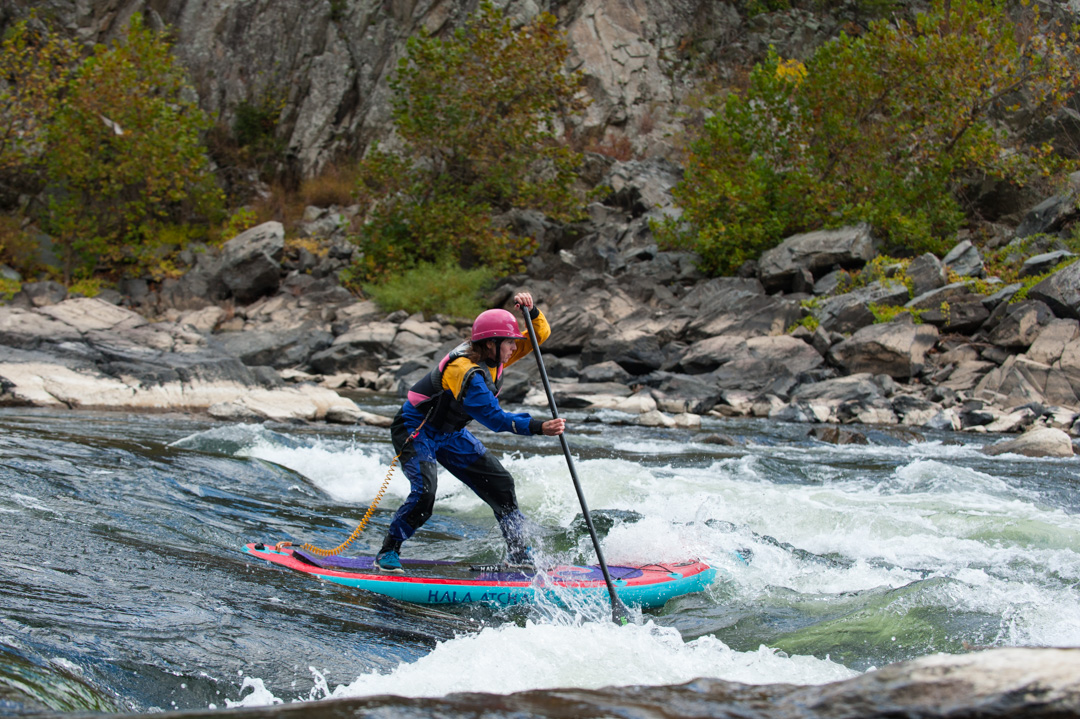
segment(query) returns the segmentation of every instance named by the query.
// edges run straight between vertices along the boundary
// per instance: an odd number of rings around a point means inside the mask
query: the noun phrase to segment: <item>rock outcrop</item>
[[[529,259],[529,274],[504,278],[492,292],[490,304],[505,307],[516,289],[530,289],[556,329],[544,347],[557,401],[566,409],[612,409],[651,426],[694,427],[691,415],[752,416],[791,422],[890,425],[941,431],[1012,432],[1049,428],[1075,434],[1080,428],[1080,325],[1068,310],[1075,264],[1058,269],[1035,286],[1058,287],[1055,304],[1034,298],[1015,301],[1016,287],[979,295],[969,280],[943,284],[944,260],[925,255],[909,264],[919,268],[919,284],[898,274],[843,293],[837,285],[820,296],[769,291],[761,277],[702,278],[685,252],[661,250],[652,238],[648,220],[670,209],[671,164],[662,161],[614,164],[610,172],[620,187],[579,226],[550,231],[548,250]],[[75,406],[196,409],[226,418],[253,416],[341,421],[383,421],[364,416],[340,391],[400,394],[440,357],[468,336],[469,320],[385,311],[339,287],[328,266],[281,256],[282,226],[270,222],[200,256],[186,276],[128,294],[105,295],[111,300],[64,299],[65,289],[54,283],[29,283],[0,314],[2,402]],[[811,275],[803,289],[826,292],[818,273],[867,253],[865,227],[790,242],[782,254]],[[503,401],[544,404],[532,363],[525,362],[509,370]],[[340,267],[352,255],[333,234],[327,240]],[[832,237],[841,248],[822,247],[822,260],[810,248]],[[878,321],[883,307],[896,314],[893,322]],[[315,221],[326,213],[314,208],[305,214]],[[51,377],[46,369],[51,358],[59,368]],[[954,261],[971,253],[962,247]]]
[[[0,14],[0,31],[32,10],[49,17],[88,45],[117,38],[133,13],[144,12],[150,27],[169,30],[179,59],[187,68],[202,107],[230,127],[243,109],[272,114],[275,141],[286,149],[276,170],[285,177],[305,176],[341,158],[358,156],[375,140],[392,140],[388,80],[404,53],[406,38],[418,33],[445,34],[460,26],[476,4],[442,0],[299,3],[278,0],[256,3],[234,0],[209,3],[191,0],[162,3],[122,0],[106,3],[72,3],[61,0],[16,0]],[[513,0],[501,3],[514,23],[525,23],[541,12],[555,13],[572,49],[569,65],[585,74],[589,105],[574,130],[603,146],[616,147],[619,141],[647,156],[671,155],[670,137],[679,130],[693,64],[731,56],[740,63],[761,55],[772,45],[796,57],[830,36],[841,20],[800,18],[786,13],[749,29],[734,5],[696,0],[590,0],[561,4],[550,0]]]
[[[324,420],[331,416],[356,421],[355,404],[326,388],[309,385],[286,385],[271,368],[244,365],[237,357],[210,348],[206,334],[183,321],[151,323],[138,314],[97,299],[73,298],[40,309],[0,308],[0,404],[79,408],[206,411],[212,415],[235,419],[261,417],[283,420]]]

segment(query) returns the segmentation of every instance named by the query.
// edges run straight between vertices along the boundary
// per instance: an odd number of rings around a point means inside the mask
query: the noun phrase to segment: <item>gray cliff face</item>
[[[476,0],[144,0],[17,0],[0,12],[0,29],[36,8],[40,16],[54,19],[84,42],[104,42],[117,35],[134,12],[145,12],[152,26],[170,29],[175,39],[175,51],[188,69],[202,106],[229,124],[241,103],[282,102],[277,137],[287,145],[291,171],[310,175],[338,156],[361,153],[372,141],[390,136],[387,80],[401,58],[406,38],[422,30],[438,34],[458,26],[477,6]],[[694,64],[755,55],[771,43],[798,56],[830,33],[829,26],[807,17],[778,17],[746,27],[732,3],[709,0],[503,0],[509,15],[522,23],[544,10],[556,14],[572,46],[571,66],[586,73],[590,106],[575,129],[595,138],[627,137],[639,154],[669,155],[668,136],[679,128],[680,109],[693,84]]]

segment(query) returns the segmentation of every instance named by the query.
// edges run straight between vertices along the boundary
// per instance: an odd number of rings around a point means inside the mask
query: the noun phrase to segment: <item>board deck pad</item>
[[[527,579],[537,575],[537,570],[496,564],[481,565],[441,560],[400,559],[407,573],[425,577],[493,580],[498,579],[509,581]],[[340,569],[358,572],[372,572],[385,576],[376,566],[374,557],[319,556],[300,548],[293,548],[293,555],[322,568]],[[603,572],[598,566],[586,567],[575,566],[574,580],[603,581]],[[642,575],[642,570],[634,567],[608,566],[609,574],[613,580],[634,578]],[[565,566],[553,568],[557,571],[569,569]],[[581,570],[591,570],[586,574]]]
[[[358,588],[415,603],[432,604],[479,602],[506,605],[535,602],[541,594],[557,602],[576,597],[610,601],[602,570],[597,566],[560,565],[535,569],[494,565],[478,567],[467,563],[435,560],[401,559],[405,574],[384,573],[377,568],[372,557],[321,556],[303,549],[251,543],[243,547],[246,553],[280,566],[316,576],[327,581]],[[705,590],[716,575],[716,570],[697,560],[683,562],[627,566],[608,566],[609,574],[623,603],[647,607],[659,607],[672,597]]]

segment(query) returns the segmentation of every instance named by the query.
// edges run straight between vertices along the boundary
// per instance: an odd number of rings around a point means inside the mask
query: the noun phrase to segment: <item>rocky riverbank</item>
[[[1080,185],[1033,208],[1015,230],[1003,230],[998,243],[1020,266],[1019,277],[1039,277],[1039,282],[1005,284],[988,275],[979,248],[965,239],[942,259],[928,254],[906,262],[882,259],[866,226],[793,236],[735,277],[707,279],[698,274],[692,254],[657,250],[648,221],[673,211],[669,194],[679,171],[667,162],[614,164],[606,180],[615,192],[590,208],[591,220],[567,228],[526,212],[506,217],[508,224],[539,239],[541,247],[523,275],[503,278],[490,298],[492,306],[505,306],[514,290],[529,288],[553,322],[555,332],[543,349],[561,408],[612,408],[643,424],[695,428],[703,415],[770,417],[778,421],[830,424],[892,425],[940,430],[1017,433],[1040,429],[1041,445],[1016,451],[1071,457],[1080,425],[1080,267],[1054,234],[1073,219]],[[185,276],[155,286],[136,281],[95,298],[70,298],[54,283],[30,283],[0,310],[0,383],[5,404],[202,411],[223,419],[386,422],[362,413],[341,391],[399,393],[467,334],[468,320],[385,312],[339,287],[335,277],[354,252],[338,233],[350,210],[310,208],[298,231],[324,243],[326,253],[286,252],[283,226],[270,222],[233,239],[220,250],[195,255]],[[503,401],[530,405],[546,403],[531,362],[510,370]],[[857,432],[821,434],[830,441],[859,441]]]

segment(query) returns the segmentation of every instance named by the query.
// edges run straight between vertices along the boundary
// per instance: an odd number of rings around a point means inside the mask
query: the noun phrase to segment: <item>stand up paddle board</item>
[[[601,569],[597,566],[560,565],[539,571],[502,565],[476,566],[457,562],[401,559],[405,574],[384,573],[377,568],[372,557],[319,556],[299,548],[282,547],[253,543],[243,547],[246,553],[274,564],[318,577],[324,580],[419,604],[487,603],[505,606],[536,602],[537,596],[547,596],[558,602],[561,595],[608,602],[610,598]],[[714,579],[716,570],[698,560],[684,562],[630,566],[609,566],[608,570],[620,598],[626,604],[648,608],[661,607],[671,598],[704,590]]]

